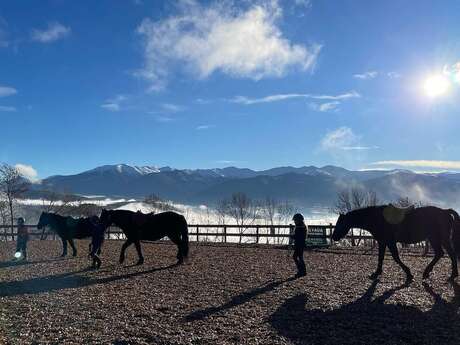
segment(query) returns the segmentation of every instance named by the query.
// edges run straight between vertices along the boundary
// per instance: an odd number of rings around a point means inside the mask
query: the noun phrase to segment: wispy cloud
[[[171,65],[183,65],[182,70],[202,79],[218,71],[232,77],[257,80],[267,77],[282,77],[292,68],[304,71],[312,71],[321,48],[320,44],[313,44],[309,46],[291,43],[282,33],[278,23],[282,16],[282,10],[276,0],[259,1],[255,5],[249,2],[243,3],[246,8],[237,8],[229,2],[215,2],[207,7],[193,0],[179,2],[177,15],[158,21],[144,19],[137,29],[137,33],[143,37],[145,66],[134,74],[150,81],[152,91],[160,90],[166,86]]]
[[[310,103],[310,108],[316,111],[323,112],[338,111],[338,106],[342,103],[338,101],[332,101],[334,102],[329,102],[320,104],[316,103]]]
[[[172,113],[184,111],[186,108],[183,106],[175,104],[169,103],[163,103],[161,106],[162,110],[166,111],[167,112],[174,112]]]
[[[167,115],[156,115],[155,117],[155,121],[162,123],[168,123],[176,120],[174,118]]]
[[[122,103],[128,99],[129,98],[125,95],[118,95],[113,98],[106,100],[100,107],[106,110],[114,112],[117,112],[122,110]]]
[[[37,171],[32,167],[33,166],[18,163],[18,164],[15,165],[16,170],[24,177],[28,179],[29,181],[34,182],[38,182],[39,180]]]
[[[230,102],[235,103],[247,105],[262,103],[266,103],[277,102],[292,99],[300,98],[320,100],[325,100],[338,101],[361,97],[361,95],[355,91],[351,91],[346,93],[335,95],[315,94],[301,93],[283,94],[279,94],[271,95],[259,98],[251,98],[244,96],[237,96],[229,100]]]
[[[32,40],[43,43],[50,43],[69,36],[71,32],[71,28],[63,25],[57,22],[52,22],[48,24],[47,29],[33,29],[31,32],[31,36]]]
[[[397,79],[401,77],[401,74],[397,72],[391,71],[392,72],[388,72],[387,75],[390,79]]]
[[[370,146],[360,145],[361,137],[355,134],[351,128],[343,126],[334,130],[327,132],[320,142],[320,148],[325,151],[363,151],[367,150],[378,149],[378,146]]]
[[[456,170],[460,170],[460,161],[455,161],[433,160],[387,160],[383,161],[377,161],[370,164],[374,166],[389,167],[397,167],[418,168],[430,168],[441,169]]]
[[[17,94],[17,90],[15,88],[7,86],[1,86],[0,84],[0,97],[5,97]]]
[[[239,161],[231,160],[219,160],[215,161],[215,163],[224,165],[233,164],[239,163]]]
[[[201,125],[196,127],[196,130],[205,130],[210,129],[215,127],[215,125],[211,125],[213,124],[209,125]]]
[[[365,150],[370,150],[379,149],[379,146],[345,146],[340,149],[351,151],[349,150],[356,150],[360,151]]]
[[[16,107],[10,106],[0,106],[0,112],[15,112],[17,111]]]
[[[377,71],[367,71],[367,72],[360,74],[354,74],[353,77],[359,79],[366,80],[370,79],[374,79],[380,73]]]

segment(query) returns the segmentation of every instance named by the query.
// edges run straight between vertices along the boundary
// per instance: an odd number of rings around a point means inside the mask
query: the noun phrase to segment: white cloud
[[[325,151],[356,151],[363,151],[377,149],[380,147],[376,146],[370,146],[360,145],[361,137],[355,134],[351,128],[344,126],[336,129],[327,133],[322,139],[320,143],[320,148]]]
[[[17,90],[15,88],[6,86],[1,86],[0,84],[0,97],[5,97],[10,96],[16,94],[17,94]]]
[[[335,130],[328,132],[323,138],[320,143],[321,148],[327,151],[332,150],[343,149],[343,147],[351,147],[360,140],[353,132],[351,128],[343,126]]]
[[[124,95],[118,95],[113,98],[106,100],[100,107],[109,111],[116,112],[121,111],[122,109],[121,103],[122,103],[128,99],[128,97]]]
[[[432,160],[388,160],[384,161],[379,161],[371,163],[371,165],[378,166],[392,167],[396,167],[427,168],[446,169],[455,170],[460,170],[460,161],[454,161]]]
[[[377,77],[378,73],[377,71],[370,71],[360,74],[354,74],[353,77],[359,79],[367,80],[370,79],[375,79],[373,78]]]
[[[117,112],[121,109],[119,104],[115,103],[105,103],[101,105],[101,108],[103,108],[110,111]]]
[[[297,6],[306,8],[310,8],[312,5],[311,0],[294,0],[294,4]]]
[[[351,91],[346,93],[337,95],[330,95],[318,94],[320,95],[312,94],[279,94],[271,95],[260,98],[251,98],[244,96],[237,96],[229,100],[230,102],[242,104],[247,105],[262,103],[268,103],[281,101],[291,99],[300,98],[320,100],[325,100],[338,101],[345,100],[353,98],[359,98],[362,96],[355,91]]]
[[[397,72],[391,71],[392,72],[388,72],[387,75],[390,79],[397,79],[401,77],[401,74]]]
[[[0,112],[15,112],[18,110],[14,107],[10,106],[0,106]]]
[[[57,22],[48,23],[48,28],[42,30],[36,29],[32,29],[31,36],[32,40],[37,41],[43,43],[50,43],[66,37],[71,34],[71,28],[63,25]]]
[[[156,116],[155,119],[158,122],[162,123],[166,123],[174,121],[175,119],[169,116],[168,116],[158,115],[160,116]]]
[[[312,70],[322,47],[318,43],[308,46],[292,43],[284,37],[277,23],[282,17],[282,11],[276,0],[260,1],[245,9],[237,9],[234,2],[215,2],[206,8],[194,0],[179,1],[178,14],[157,22],[145,18],[136,31],[144,38],[144,52],[145,60],[144,67],[134,74],[150,81],[152,90],[159,90],[165,87],[171,66],[179,66],[201,79],[205,78],[218,71],[232,77],[257,80],[268,77],[280,77],[286,74],[289,69],[295,68],[304,71]]]
[[[212,128],[216,127],[214,126],[216,125],[199,125],[201,126],[197,126],[196,129],[197,130],[206,130]]]
[[[16,164],[15,167],[18,172],[24,177],[31,181],[32,182],[38,182],[39,180],[37,171],[31,166],[30,165],[20,164]]]
[[[310,103],[310,108],[314,109],[313,110],[321,112],[338,111],[338,106],[342,103],[338,101],[332,101],[334,102],[320,103],[322,104],[314,103]]]
[[[184,111],[186,107],[178,105],[169,103],[163,103],[161,106],[161,107],[164,111],[171,112],[177,112]]]

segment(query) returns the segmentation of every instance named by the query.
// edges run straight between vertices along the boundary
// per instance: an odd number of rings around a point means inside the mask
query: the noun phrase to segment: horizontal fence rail
[[[254,244],[287,245],[292,244],[293,239],[289,236],[294,233],[294,225],[246,225],[224,224],[188,224],[188,230],[189,240],[198,242]],[[330,223],[327,225],[309,225],[306,245],[312,247],[319,247],[328,246],[338,242],[332,241],[332,235],[334,228],[334,224]],[[341,241],[340,243],[351,246],[375,246],[375,240],[367,231],[359,229],[351,229],[345,238],[345,242]],[[38,229],[36,225],[26,225],[29,231],[29,238],[32,240],[59,240],[59,236],[48,228],[42,229]],[[5,225],[0,225],[0,241],[13,241],[17,239],[17,226]],[[125,236],[121,229],[111,226],[105,231],[105,238],[113,240],[124,240]],[[424,247],[426,252],[429,248],[424,241],[413,245],[403,245],[403,247]]]
[[[290,236],[294,230],[294,226],[290,225],[246,225],[224,224],[188,224],[188,230],[189,240],[199,242],[241,243],[268,244],[291,244],[292,240]],[[331,238],[334,227],[333,223],[326,225],[308,225],[308,239],[313,245],[318,244],[326,245],[333,243]],[[54,240],[59,239],[55,233],[48,229],[39,229],[34,225],[26,225],[29,231],[30,239],[41,240],[50,239]],[[0,225],[0,240],[7,241],[17,240],[17,226],[12,227],[7,225]],[[120,228],[110,226],[105,233],[106,239],[126,239]],[[359,241],[360,240],[371,240],[372,236],[366,232],[360,230],[358,235],[355,231],[351,231],[347,237],[347,239]]]

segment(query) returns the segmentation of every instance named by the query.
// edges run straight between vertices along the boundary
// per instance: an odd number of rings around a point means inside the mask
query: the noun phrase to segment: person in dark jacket
[[[293,216],[293,220],[295,224],[294,234],[290,236],[294,239],[294,251],[293,258],[295,263],[297,267],[297,273],[294,278],[299,278],[306,275],[306,268],[304,260],[303,255],[307,233],[307,227],[304,222],[304,218],[302,214],[298,213]]]
[[[24,218],[20,217],[19,217],[17,221],[17,242],[15,258],[21,258],[22,260],[26,260],[27,258],[27,244],[29,237],[29,235],[27,227],[25,226],[25,222]],[[20,255],[17,254],[20,253]]]
[[[103,225],[97,216],[94,216],[89,219],[91,224],[92,236],[90,247],[90,251],[89,256],[93,259],[92,268],[100,268],[101,264],[101,261],[98,255],[101,251],[101,247],[103,243],[104,239],[104,235],[105,229]]]

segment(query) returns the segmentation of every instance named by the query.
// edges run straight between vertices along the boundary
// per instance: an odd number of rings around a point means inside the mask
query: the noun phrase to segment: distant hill
[[[330,206],[334,201],[338,191],[354,186],[361,186],[375,191],[382,201],[390,201],[402,197],[448,205],[460,205],[460,173],[421,174],[406,170],[398,170],[384,171],[380,170],[354,171],[334,166],[317,167],[313,166],[295,167],[280,167],[259,171],[244,168],[230,167],[218,169],[186,169],[182,170],[165,167],[144,166],[142,167],[119,164],[103,166],[77,174],[65,176],[52,176],[33,186],[37,190],[50,190],[81,195],[102,195],[112,197],[142,198],[152,193],[177,202],[211,204],[236,192],[244,192],[252,198],[261,199],[268,196],[281,200],[290,200],[301,206],[325,205]]]

